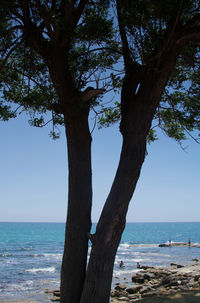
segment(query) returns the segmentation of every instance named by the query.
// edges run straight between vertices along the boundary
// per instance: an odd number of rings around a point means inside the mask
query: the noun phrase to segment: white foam
[[[122,275],[125,276],[131,274],[133,274],[139,271],[138,269],[134,269],[130,270],[115,270],[114,273],[114,277],[117,276],[118,277]]]
[[[167,257],[171,257],[171,256],[166,254],[156,253],[146,252],[148,253],[144,253],[144,255],[151,256],[156,256]],[[141,254],[142,254],[142,253],[141,252]]]
[[[8,253],[2,253],[1,255],[0,253],[0,257],[7,257],[12,255]]]
[[[124,244],[120,244],[118,250],[122,250],[130,248],[130,244],[126,243],[122,243]]]
[[[59,259],[59,261],[62,257],[62,254],[60,253],[54,254],[48,253],[43,254],[43,256],[47,258],[52,258]]]
[[[14,284],[16,283],[13,283],[7,286],[6,291],[20,291],[31,290],[33,286],[33,282],[32,280],[28,280],[28,281],[20,283]]]
[[[25,271],[33,273],[42,272],[54,272],[55,271],[55,267],[49,267],[45,268],[36,268],[28,269]]]

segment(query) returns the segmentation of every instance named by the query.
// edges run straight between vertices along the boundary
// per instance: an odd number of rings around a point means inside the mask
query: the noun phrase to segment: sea
[[[59,289],[60,272],[64,241],[65,223],[8,223],[4,222],[0,224],[0,302],[5,302],[21,300],[32,300],[32,302],[49,303],[49,296],[45,291]],[[200,248],[196,247],[158,247],[159,243],[178,242],[183,242],[200,243],[200,222],[194,222],[190,223],[127,223],[117,253],[115,261],[112,286],[124,279],[131,281],[131,277],[138,271],[137,266],[138,261],[140,265],[155,266],[170,266],[170,263],[176,263],[184,265],[194,263],[193,259],[200,259]],[[119,268],[120,261],[123,261],[125,267]],[[93,232],[95,229],[96,224],[93,224]]]

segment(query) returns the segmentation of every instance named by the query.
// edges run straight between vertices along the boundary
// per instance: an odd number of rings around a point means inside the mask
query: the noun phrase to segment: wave
[[[60,253],[47,253],[43,254],[44,257],[51,258],[52,257],[57,259],[61,259],[62,258],[62,254]]]
[[[158,247],[159,244],[157,243],[148,244],[140,243],[135,244],[126,242],[127,243],[124,243],[120,244],[118,250],[127,249],[134,247],[136,247],[141,248],[139,247],[146,248],[151,248]]]
[[[54,272],[55,271],[55,267],[48,267],[46,268],[37,268],[27,269],[26,272],[36,273],[39,272]]]
[[[124,248],[126,249],[132,246],[128,243],[124,243],[119,245],[119,249],[123,249],[121,248],[125,249]]]
[[[29,257],[35,258],[39,257],[52,258],[59,259],[59,261],[62,257],[62,254],[60,253],[46,253],[42,254],[31,254],[26,256]]]
[[[33,282],[32,280],[28,280],[28,281],[20,283],[15,283],[7,284],[5,288],[5,289],[2,290],[2,292],[10,292],[23,291],[32,290],[33,286]]]
[[[9,253],[0,253],[0,257],[8,257],[13,256]]]
[[[156,253],[147,252],[145,253],[141,253],[141,255],[144,254],[142,255],[153,256],[154,257],[155,256],[166,257],[167,258],[172,257],[168,254],[166,254]]]
[[[31,246],[29,247],[25,247],[19,248],[16,250],[23,251],[32,251],[33,249],[33,247]]]
[[[125,275],[134,274],[138,272],[140,270],[138,269],[134,269],[130,270],[114,270],[114,276],[120,277],[118,276]]]

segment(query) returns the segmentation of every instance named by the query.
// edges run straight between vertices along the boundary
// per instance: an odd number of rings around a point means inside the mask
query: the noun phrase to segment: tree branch
[[[42,18],[47,29],[47,30],[49,37],[52,37],[53,33],[51,28],[52,18],[51,16],[45,8],[40,2],[41,1],[37,0],[35,1],[36,7],[37,7],[41,17]]]
[[[120,4],[120,0],[118,0],[117,3],[117,13],[118,17],[119,29],[121,37],[123,52],[125,68],[128,69],[128,67],[133,61],[130,54],[130,51],[126,34],[125,28],[123,22],[123,17],[121,13],[122,8]]]
[[[50,45],[48,41],[42,36],[42,33],[40,29],[36,24],[32,22],[30,14],[30,9],[29,4],[31,3],[27,0],[24,0],[21,5],[21,8],[23,13],[24,33],[24,38],[27,45],[32,47],[35,50],[44,58],[48,57],[47,56],[47,53],[49,49]]]
[[[16,44],[17,41],[21,39],[22,37],[22,35],[20,36],[13,41],[10,45],[2,49],[0,49],[0,52],[3,52],[4,50],[4,53],[9,49],[15,44]],[[19,44],[20,43],[17,44],[18,46]],[[3,55],[4,57],[4,54]]]
[[[22,42],[21,40],[20,42],[19,42],[13,46],[7,54],[5,58],[3,60],[2,64],[0,66],[0,70],[2,70],[7,62],[8,59],[12,53]]]
[[[186,45],[189,42],[200,42],[200,26],[195,26],[197,27],[185,28],[184,26],[184,28],[178,35],[176,43],[177,45],[182,47]]]
[[[88,0],[80,0],[79,3],[78,7],[75,10],[74,8],[73,21],[75,27],[77,25],[80,18],[83,12],[85,7],[88,2]],[[74,2],[73,0],[72,2]]]
[[[92,49],[88,51],[82,53],[78,56],[86,55],[96,51],[106,50],[118,53],[118,54],[123,55],[123,52],[121,52],[118,50],[108,47],[101,47],[103,48],[98,48]]]
[[[106,91],[103,89],[95,89],[91,87],[89,87],[82,93],[81,97],[82,101],[86,102],[99,95],[104,93]]]

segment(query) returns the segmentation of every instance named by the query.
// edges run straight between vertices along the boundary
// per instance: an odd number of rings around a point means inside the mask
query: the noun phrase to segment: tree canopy
[[[51,121],[53,122],[52,137],[57,138],[56,126],[61,124],[65,127],[68,151],[69,177],[68,206],[64,252],[61,273],[61,303],[108,303],[115,255],[125,226],[128,207],[136,186],[145,157],[147,140],[152,141],[156,139],[155,127],[158,126],[171,137],[180,142],[189,135],[199,143],[200,119],[200,103],[199,94],[200,76],[199,71],[200,55],[200,1],[120,0],[113,1],[91,0],[22,0],[12,0],[8,2],[3,1],[0,10],[1,21],[0,44],[0,85],[1,89],[0,118],[5,121],[25,110],[30,113],[30,124],[40,127]],[[102,127],[120,121],[120,130],[123,139],[120,159],[114,180],[103,209],[94,235],[90,235],[91,223],[92,191],[91,144],[92,138],[88,119],[92,110]],[[102,103],[102,96],[111,90],[120,92],[120,97],[107,105]],[[87,266],[88,242],[90,238],[92,245],[90,258]],[[51,116],[49,120],[45,121],[45,115],[48,111]]]
[[[192,130],[200,131],[199,85],[200,81],[199,70],[199,43],[197,38],[199,22],[199,12],[198,1],[175,1],[172,5],[171,1],[125,1],[121,4],[117,4],[121,6],[121,23],[127,36],[127,52],[126,57],[143,66],[152,59],[153,54],[159,50],[160,54],[168,46],[161,43],[172,27],[180,27],[180,35],[184,30],[186,35],[194,36],[189,45],[185,46],[178,59],[174,70],[163,93],[149,136],[149,141],[157,139],[155,128],[159,126],[166,134],[179,142],[191,135],[199,143],[199,132],[197,136],[192,134]],[[0,119],[7,120],[14,117],[22,111],[28,111],[30,115],[29,123],[34,126],[41,127],[51,120],[53,124],[51,135],[55,138],[59,137],[59,130],[56,131],[56,125],[63,125],[62,115],[57,114],[56,106],[59,101],[47,67],[42,57],[25,42],[23,7],[26,2],[14,1],[3,1],[1,8],[1,42],[1,74],[0,78],[1,88]],[[103,88],[102,94],[112,89],[120,89],[125,72],[123,66],[118,63],[122,55],[122,46],[117,28],[115,14],[116,8],[110,8],[110,1],[87,1],[86,6],[83,11],[79,22],[70,38],[70,45],[68,63],[74,82],[80,92],[84,90],[88,84],[97,88]],[[65,23],[65,16],[61,12],[65,3],[61,1],[29,1],[31,21],[44,43],[51,45],[58,43],[59,37],[70,25]],[[102,104],[102,99],[95,98],[91,106],[98,108],[94,111],[98,116],[99,127],[108,126],[120,120],[120,102],[116,102],[107,107]],[[48,110],[52,117],[47,121],[44,115]],[[72,14],[72,8],[69,3],[68,15]],[[77,10],[81,10],[81,3]],[[172,24],[175,19],[177,24]],[[191,28],[190,33],[188,24]]]

